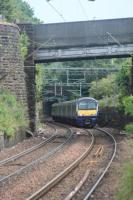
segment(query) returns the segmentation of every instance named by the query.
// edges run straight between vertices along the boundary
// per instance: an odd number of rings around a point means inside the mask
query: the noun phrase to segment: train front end
[[[87,98],[87,97],[85,98],[80,98],[77,103],[77,117],[76,122],[77,120],[77,125],[81,127],[89,127],[91,128],[95,126],[97,122],[98,110],[98,103],[95,99],[91,98]]]

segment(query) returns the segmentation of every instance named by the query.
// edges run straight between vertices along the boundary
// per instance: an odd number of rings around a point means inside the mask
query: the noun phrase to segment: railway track
[[[83,154],[64,170],[50,181],[39,190],[33,194],[33,195],[26,199],[29,200],[36,200],[40,198],[50,190],[52,190],[50,189],[54,186],[65,177],[75,168],[80,164],[80,161],[81,163],[83,159],[88,155],[92,148],[94,144],[94,137],[92,132],[91,131],[87,131],[90,133],[91,137],[91,141],[89,146],[85,152]]]
[[[92,187],[91,188],[87,193],[83,199],[83,200],[87,200],[90,199],[90,198],[92,194],[96,189],[104,177],[108,170],[111,165],[111,164],[113,161],[115,157],[117,148],[117,143],[113,135],[107,131],[103,129],[97,128],[97,130],[98,130],[105,133],[105,134],[109,136],[113,143],[112,145],[113,149],[112,154],[102,173],[100,175],[96,180]]]
[[[15,150],[17,152],[12,152],[12,150],[13,148],[14,150],[14,146],[12,149],[9,149],[8,148],[8,152],[4,153],[6,152],[0,152],[3,153],[3,156],[1,156],[0,161],[0,166],[1,166],[8,163],[12,162],[29,153],[31,153],[31,152],[36,150],[37,149],[42,147],[43,145],[43,144],[47,143],[48,138],[49,139],[52,139],[52,137],[56,136],[56,132],[57,132],[56,128],[47,123],[46,126],[47,127],[45,131],[40,134],[39,132],[37,135],[37,137],[32,137],[30,140],[26,140],[26,141],[28,145],[27,147],[23,146],[23,149],[19,144],[18,146],[20,147],[15,146]],[[32,138],[32,140],[33,140],[31,144],[29,146],[28,141],[30,142]],[[37,141],[37,145],[36,143]]]
[[[97,129],[97,131],[104,133],[111,141],[112,151],[111,156],[109,156],[108,161],[105,162],[104,166],[102,166],[102,171],[97,175],[96,173],[96,177],[93,177],[93,184],[89,185],[89,188],[88,186],[86,187],[90,189],[88,191],[85,186],[85,192],[82,188],[83,185],[86,184],[87,180],[91,173],[92,168],[87,168],[85,174],[81,179],[78,184],[74,189],[74,190],[69,193],[65,198],[61,198],[67,200],[74,199],[78,200],[78,199],[82,200],[80,199],[86,200],[90,198],[92,194],[96,189],[96,188],[102,180],[104,176],[108,170],[114,158],[116,153],[116,149],[117,145],[115,139],[112,134],[111,134],[105,130],[101,129]],[[27,200],[32,200],[45,199],[50,198],[50,196],[45,197],[45,196],[53,187],[53,194],[56,194],[56,189],[54,192],[54,186],[61,183],[65,178],[65,177],[69,176],[71,171],[77,167],[88,155],[94,145],[94,136],[92,132],[91,133],[92,137],[92,141],[90,145],[86,151],[75,161],[68,167],[51,180],[45,185],[40,189],[29,197]],[[93,156],[98,157],[103,151],[103,145],[100,145],[95,153],[95,156],[93,153]],[[80,194],[81,192],[82,194],[82,195]],[[57,199],[59,198],[54,198]]]
[[[42,147],[46,144],[51,141],[55,138],[55,135],[54,135],[49,138],[40,143],[39,144],[27,149],[27,150],[24,151],[20,153],[10,157],[6,159],[0,161],[0,166],[2,166],[11,162],[13,162],[18,159],[24,156],[29,154],[30,153],[31,153],[36,150]]]
[[[42,148],[47,144],[52,141],[54,141],[57,137],[56,138],[58,131],[56,127],[55,129],[55,125],[51,127],[54,127],[54,131],[55,133],[50,137],[39,144],[34,146],[31,148],[27,149],[27,150],[20,153],[4,160],[0,161],[0,183],[4,183],[12,178],[17,176],[28,170],[33,167],[37,166],[38,164],[43,162],[46,160],[56,152],[63,148],[64,145],[71,139],[72,135],[73,135],[71,130],[69,128],[69,135],[67,139],[62,143],[56,147],[46,153],[42,156],[38,157],[40,158],[35,159],[27,164],[25,162],[23,165],[22,159],[23,161],[24,157],[28,155],[28,156],[35,151]],[[2,172],[4,171],[5,173]],[[7,171],[6,169],[7,167]],[[15,171],[14,169],[15,167]],[[13,169],[13,173],[12,171]],[[10,170],[10,174],[9,172]],[[68,133],[68,130],[67,131]]]

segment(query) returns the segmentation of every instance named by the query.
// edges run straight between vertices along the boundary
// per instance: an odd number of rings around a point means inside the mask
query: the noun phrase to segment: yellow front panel
[[[78,116],[87,116],[96,115],[97,114],[97,110],[78,110]]]

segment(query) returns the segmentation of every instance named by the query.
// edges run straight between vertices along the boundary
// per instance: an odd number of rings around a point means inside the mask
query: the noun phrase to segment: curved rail
[[[26,199],[29,200],[37,200],[43,196],[45,194],[54,186],[73,170],[73,169],[77,167],[80,163],[88,154],[91,150],[93,146],[94,142],[94,136],[91,131],[87,131],[91,134],[91,143],[85,152],[76,160],[64,170],[54,178],[45,185],[39,190],[33,194],[33,195]]]
[[[55,132],[52,136],[40,143],[30,148],[28,148],[28,149],[17,154],[6,159],[0,161],[0,166],[1,166],[14,161],[22,157],[23,156],[28,154],[40,148],[55,138],[55,134],[57,133],[57,129],[53,126],[49,125],[55,130]]]
[[[23,172],[29,169],[34,166],[34,167],[38,165],[38,164],[43,162],[55,153],[64,147],[65,144],[70,140],[73,135],[73,132],[69,129],[68,129],[70,132],[70,134],[66,141],[57,147],[55,148],[51,151],[42,156],[36,160],[35,160],[23,167],[10,174],[6,176],[1,179],[0,178],[0,183],[10,180],[10,178],[15,177],[13,176],[19,175]]]
[[[44,141],[40,143],[39,144],[27,149],[27,150],[24,151],[20,153],[8,158],[1,161],[0,162],[0,166],[1,166],[14,161],[22,157],[23,156],[28,154],[40,148],[46,144],[51,141],[55,138],[55,135],[52,136]]]
[[[108,170],[116,154],[117,147],[117,143],[114,137],[113,136],[113,135],[106,131],[102,129],[98,128],[96,128],[96,129],[101,131],[108,135],[113,141],[114,145],[114,150],[111,158],[105,169],[101,175],[91,189],[88,193],[83,200],[88,200],[98,185],[99,185],[100,181],[101,181]]]

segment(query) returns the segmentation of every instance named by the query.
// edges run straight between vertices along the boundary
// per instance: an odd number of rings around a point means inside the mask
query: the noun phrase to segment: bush
[[[109,107],[117,107],[118,108],[120,104],[119,102],[119,98],[118,95],[113,95],[109,97],[107,96],[100,100],[99,101],[99,106],[100,108]]]
[[[123,103],[125,111],[125,114],[128,114],[133,116],[133,96],[126,96],[125,98],[124,96]]]
[[[129,123],[131,124],[127,124],[125,127],[125,131],[128,133],[126,134],[133,134],[133,123]]]
[[[131,163],[132,164],[127,164],[124,170],[124,171],[121,183],[120,188],[117,195],[117,200],[133,200],[133,164]]]
[[[24,117],[24,110],[23,106],[19,103],[17,101],[15,97],[8,91],[0,91],[0,131],[4,133],[8,136],[13,136],[13,135],[17,129],[21,127],[25,127],[27,125],[26,121]]]
[[[116,93],[117,95],[118,90],[117,92],[116,82],[115,79],[116,81],[116,76],[115,74],[111,74],[109,75],[105,78],[103,78],[96,82],[97,81],[92,81],[91,84],[91,88],[90,86],[89,92],[90,96],[95,98],[99,100],[100,99],[101,99],[105,96],[109,96],[107,97],[114,96]]]
[[[20,39],[20,45],[21,55],[24,61],[28,53],[29,39],[26,33],[25,32],[21,34]]]

